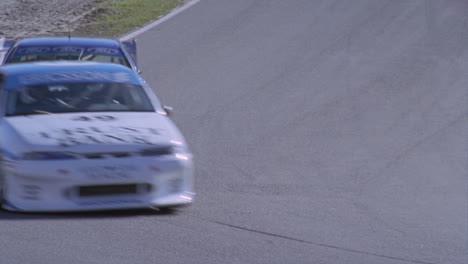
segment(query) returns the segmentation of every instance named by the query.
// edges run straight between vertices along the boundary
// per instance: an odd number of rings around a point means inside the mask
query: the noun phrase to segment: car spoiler
[[[13,46],[16,41],[14,40],[9,40],[4,38],[0,38],[0,64],[4,63],[3,62],[4,57],[9,49]]]
[[[136,40],[134,39],[126,41],[121,41],[122,44],[126,50],[131,56],[135,63],[136,65],[137,63],[137,49]]]

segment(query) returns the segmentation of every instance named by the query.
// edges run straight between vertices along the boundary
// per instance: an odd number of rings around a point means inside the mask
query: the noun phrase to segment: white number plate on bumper
[[[100,166],[84,167],[79,170],[90,179],[127,179],[132,178],[133,173],[138,170],[136,166],[128,165],[103,165],[105,166]]]

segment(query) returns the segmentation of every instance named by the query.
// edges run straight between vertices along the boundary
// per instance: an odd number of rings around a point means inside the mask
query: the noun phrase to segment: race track
[[[328,263],[333,264],[463,264],[468,262],[467,169],[468,0],[201,0],[197,5],[138,37],[139,61],[144,76],[165,103],[175,108],[173,119],[184,133],[195,155],[197,196],[194,205],[171,214],[157,214],[146,211],[112,212],[76,214],[17,214],[0,212],[0,255],[2,264],[66,264],[188,263],[211,264],[227,263],[304,264]]]

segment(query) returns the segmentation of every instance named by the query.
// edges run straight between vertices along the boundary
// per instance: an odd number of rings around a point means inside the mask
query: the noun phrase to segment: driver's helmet
[[[20,100],[25,104],[32,104],[40,101],[46,98],[47,98],[49,91],[49,87],[46,85],[34,85],[36,86],[32,86],[24,87],[20,93]]]
[[[100,93],[104,92],[105,88],[105,84],[101,82],[93,82],[86,85],[86,87],[87,91],[91,93]]]

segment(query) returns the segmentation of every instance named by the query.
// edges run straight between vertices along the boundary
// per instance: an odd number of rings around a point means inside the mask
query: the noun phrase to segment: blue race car
[[[72,60],[79,61],[87,61],[104,62],[120,64],[132,69],[136,72],[140,72],[136,63],[136,44],[135,40],[122,42],[114,39],[102,38],[74,37],[34,37],[17,40],[19,41],[4,40],[1,50],[7,50],[1,64],[21,63],[25,62],[40,61]]]

